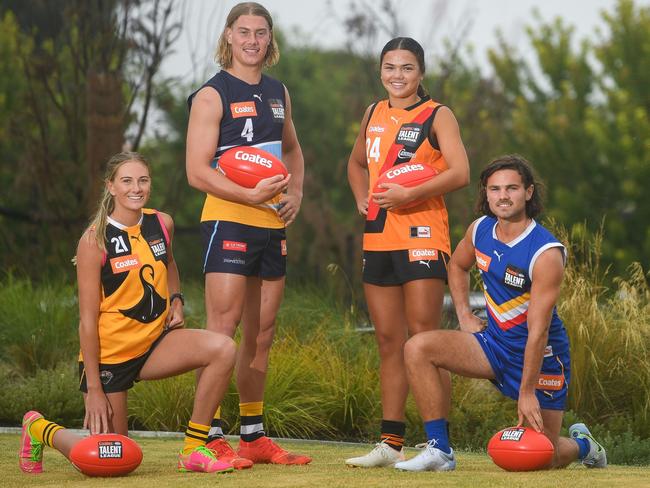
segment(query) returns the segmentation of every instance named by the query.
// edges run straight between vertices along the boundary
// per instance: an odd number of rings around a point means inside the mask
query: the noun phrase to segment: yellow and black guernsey
[[[130,227],[125,227],[109,217],[106,232],[106,250],[101,270],[101,299],[98,323],[100,349],[99,360],[100,364],[118,364],[140,356],[149,350],[152,344],[162,333],[168,310],[168,292],[167,273],[169,236],[158,212],[150,209],[144,209],[140,223]]]

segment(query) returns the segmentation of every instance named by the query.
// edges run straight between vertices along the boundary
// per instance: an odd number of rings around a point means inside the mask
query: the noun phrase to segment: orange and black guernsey
[[[101,299],[98,322],[99,344],[99,362],[103,364],[115,364],[124,362],[137,357],[148,351],[151,345],[162,333],[168,310],[168,290],[167,275],[169,236],[158,212],[150,209],[143,209],[143,215],[140,223],[131,227],[126,227],[109,218],[106,230],[106,250],[101,271]]]
[[[431,135],[433,122],[437,112],[441,105],[426,97],[415,104],[404,109],[391,107],[388,100],[380,101],[372,107],[365,133],[366,137],[366,154],[369,173],[369,187],[371,192],[379,176],[395,165],[408,162],[426,164],[441,172],[449,169],[440,150],[437,140]],[[435,249],[450,254],[450,244],[447,212],[443,197],[437,195],[414,207],[402,210],[397,209],[389,211],[380,208],[369,197],[369,202],[363,241],[363,249],[367,251],[384,251],[418,249]]]

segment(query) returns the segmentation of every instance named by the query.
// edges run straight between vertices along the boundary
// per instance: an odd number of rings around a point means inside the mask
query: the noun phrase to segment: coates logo
[[[510,441],[519,442],[521,439],[525,431],[523,428],[515,428],[513,429],[508,429],[503,431],[501,435],[500,440],[505,441]]]
[[[552,375],[540,374],[536,388],[537,389],[545,390],[558,391],[562,389],[564,385],[564,375]]]
[[[400,175],[412,172],[423,171],[425,167],[421,164],[408,164],[399,168],[390,170],[386,172],[386,176],[388,179],[392,179]]]
[[[287,245],[286,240],[282,240],[281,243],[281,252],[282,256],[287,256]]]
[[[223,246],[222,246],[224,250],[229,250],[241,252],[246,252],[247,250],[247,243],[235,241],[229,241],[225,240],[224,242],[223,240]]]
[[[436,249],[409,249],[409,261],[412,262],[417,261],[421,261],[438,260],[438,253]]]
[[[100,441],[98,444],[98,455],[99,459],[122,459],[122,443],[119,441]]]
[[[235,159],[243,161],[246,161],[263,166],[267,168],[272,168],[273,164],[271,160],[265,158],[257,154],[252,154],[242,150],[238,150],[235,154]]]
[[[416,153],[408,151],[405,149],[401,149],[398,154],[398,158],[403,159],[411,159],[415,154]]]
[[[257,116],[257,113],[255,103],[251,101],[246,102],[230,103],[231,114],[233,118],[248,117]]]
[[[113,273],[120,273],[132,270],[140,267],[140,262],[137,254],[127,255],[110,259],[110,263]]]
[[[475,253],[477,265],[479,269],[485,272],[487,272],[489,268],[490,264],[492,258],[483,253],[477,249],[475,249]]]
[[[368,133],[383,133],[385,130],[386,129],[382,126],[369,126],[367,130]]]

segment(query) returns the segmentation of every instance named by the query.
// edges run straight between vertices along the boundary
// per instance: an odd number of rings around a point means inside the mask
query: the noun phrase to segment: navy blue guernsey
[[[215,155],[216,159],[227,149],[237,146],[251,146],[263,149],[273,154],[278,158],[282,157],[281,145],[283,129],[285,118],[285,89],[283,84],[277,80],[262,74],[260,83],[251,85],[222,69],[200,88],[211,87],[218,92],[221,98],[223,109],[218,145]],[[193,98],[199,90],[197,90],[188,97],[188,104],[190,111]]]
[[[281,82],[262,74],[260,83],[252,85],[222,70],[204,84],[201,88],[210,87],[217,91],[221,99],[223,110],[215,155],[211,164],[214,168],[218,168],[218,160],[222,153],[230,148],[240,146],[250,146],[263,149],[282,160],[282,137],[285,119],[285,88]],[[205,201],[200,221],[227,221],[265,228],[283,228],[285,224],[278,214],[280,199],[280,194],[259,205],[248,205],[224,200],[208,193]],[[188,104],[191,111],[192,102],[195,92],[188,99]]]

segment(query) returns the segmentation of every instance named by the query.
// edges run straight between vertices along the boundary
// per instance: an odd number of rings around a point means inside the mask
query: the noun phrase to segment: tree
[[[13,91],[1,92],[13,101],[4,106],[12,110],[4,125],[4,132],[10,136],[0,140],[5,158],[1,175],[3,184],[12,190],[0,198],[0,219],[14,228],[12,234],[2,240],[3,250],[1,258],[14,265],[42,262],[60,265],[73,253],[74,243],[68,236],[78,235],[95,205],[102,186],[101,177],[105,163],[111,155],[123,149],[127,127],[134,127],[133,136],[126,143],[136,150],[148,121],[155,79],[162,59],[178,36],[181,25],[169,23],[173,0],[76,0],[69,2],[22,1],[12,0],[0,7],[4,27],[0,47],[5,62],[13,68],[9,74],[0,76],[0,87]]]

